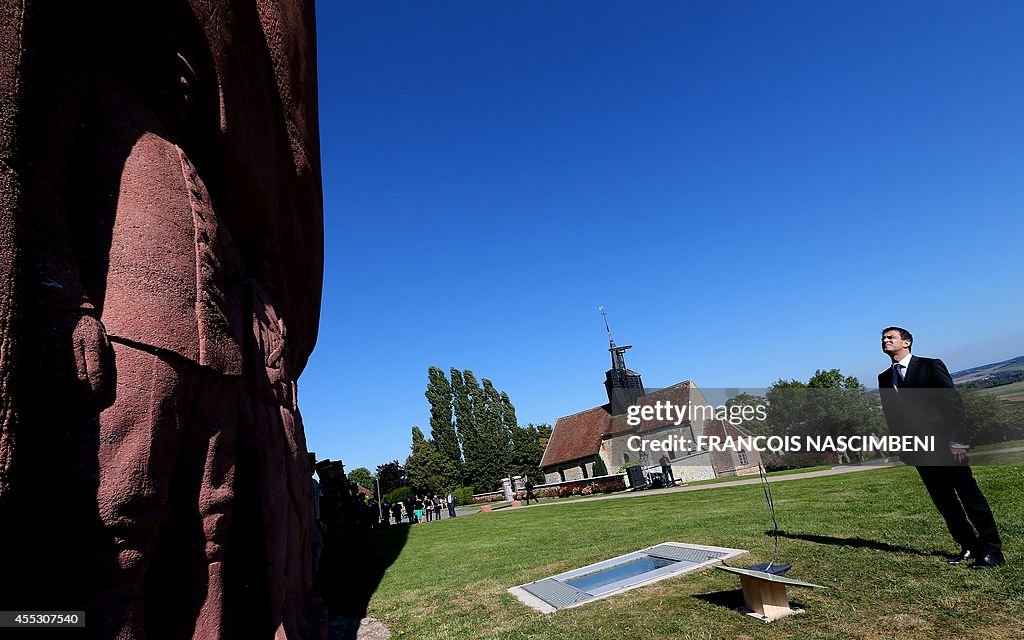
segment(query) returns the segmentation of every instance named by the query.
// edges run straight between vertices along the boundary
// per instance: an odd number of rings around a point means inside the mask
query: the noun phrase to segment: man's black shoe
[[[977,557],[970,549],[964,548],[957,554],[946,558],[947,563],[952,564],[960,564]]]
[[[997,552],[977,558],[971,566],[972,569],[985,569],[994,568],[1005,564],[1004,556],[1000,553]]]

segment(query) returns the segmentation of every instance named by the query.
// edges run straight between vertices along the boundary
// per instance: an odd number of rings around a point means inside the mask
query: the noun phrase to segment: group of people
[[[435,493],[411,496],[402,501],[396,501],[390,504],[385,501],[383,505],[382,520],[383,525],[390,525],[393,518],[395,524],[402,524],[403,516],[409,524],[442,519],[442,508],[446,506],[449,518],[453,518],[457,515],[455,510],[456,502],[454,495],[450,491],[444,498]]]

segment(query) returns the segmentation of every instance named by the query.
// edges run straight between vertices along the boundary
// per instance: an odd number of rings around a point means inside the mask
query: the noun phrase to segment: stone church
[[[691,379],[648,393],[645,389],[640,374],[625,367],[624,353],[631,345],[617,346],[608,331],[612,366],[606,373],[605,387],[609,403],[559,418],[556,422],[540,464],[548,484],[594,477],[594,465],[599,455],[610,474],[615,474],[624,466],[639,463],[647,473],[661,474],[664,467],[670,467],[675,480],[684,482],[756,473],[761,460],[757,452],[712,452],[705,450],[681,451],[630,451],[629,438],[639,436],[645,440],[663,440],[674,435],[678,440],[696,443],[701,436],[750,436],[749,432],[724,420],[714,419],[712,407]],[[656,407],[659,403],[690,407],[689,418],[676,425],[676,420],[641,420],[639,425],[629,425],[627,412],[630,406]]]

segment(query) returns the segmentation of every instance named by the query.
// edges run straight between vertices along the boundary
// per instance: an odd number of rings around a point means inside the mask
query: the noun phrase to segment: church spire
[[[616,346],[608,322],[605,307],[601,304],[599,311],[603,317],[609,341],[609,352],[611,353],[612,369],[616,371],[627,371],[624,361],[624,352],[632,347],[630,345]]]

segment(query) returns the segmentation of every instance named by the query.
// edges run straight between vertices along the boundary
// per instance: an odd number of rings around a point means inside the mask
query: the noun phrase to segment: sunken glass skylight
[[[590,601],[607,597],[658,581],[695,571],[746,554],[745,550],[674,542],[667,542],[652,547],[515,587],[508,590],[527,605],[541,612],[550,613],[560,609],[578,606]]]

